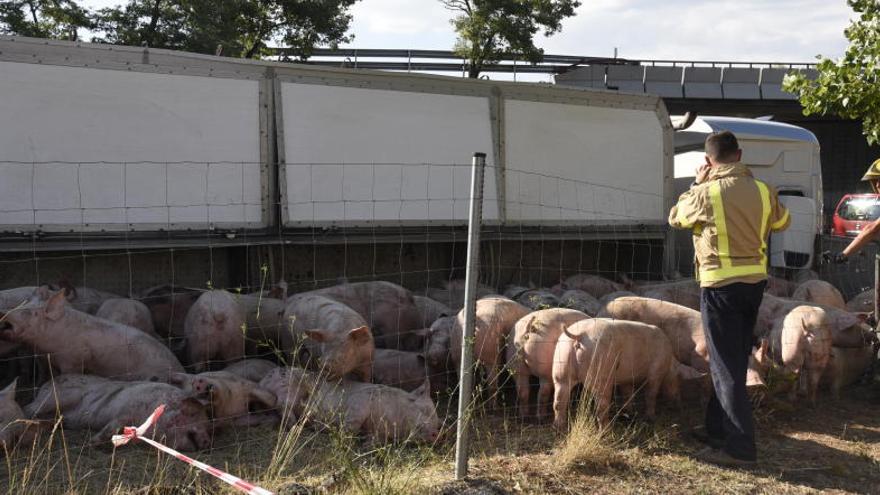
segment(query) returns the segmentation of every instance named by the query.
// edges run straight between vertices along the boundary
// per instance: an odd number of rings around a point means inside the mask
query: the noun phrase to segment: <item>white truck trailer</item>
[[[487,153],[484,218],[496,239],[571,239],[646,240],[666,245],[667,270],[673,269],[672,237],[667,234],[666,215],[674,199],[674,131],[662,100],[659,96],[399,73],[322,68],[304,65],[233,59],[153,49],[0,36],[0,244],[0,250],[15,251],[81,249],[206,243],[291,243],[301,234],[344,234],[345,242],[356,242],[361,231],[374,243],[385,230],[398,237],[409,228],[422,233],[465,226],[472,154]]]

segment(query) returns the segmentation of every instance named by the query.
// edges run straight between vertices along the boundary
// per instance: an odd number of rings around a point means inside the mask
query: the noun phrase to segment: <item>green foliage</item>
[[[451,22],[459,36],[455,48],[456,53],[469,61],[469,77],[476,78],[485,66],[498,62],[504,54],[515,54],[532,63],[540,62],[543,57],[543,50],[535,46],[533,38],[540,30],[548,37],[560,31],[565,18],[573,16],[577,7],[582,3],[578,0],[439,0],[448,9],[458,14]]]
[[[859,15],[844,32],[850,44],[843,57],[836,61],[823,57],[818,64],[818,79],[808,80],[803,73],[793,73],[786,76],[783,85],[785,90],[798,95],[805,114],[835,114],[844,118],[863,120],[863,131],[870,145],[880,143],[880,72],[880,0],[848,0],[848,4]]]
[[[75,41],[79,39],[78,29],[90,29],[94,27],[89,11],[81,7],[73,0],[35,0],[31,1],[0,1],[0,34],[16,35],[45,38],[62,39]]]
[[[76,40],[78,29],[88,29],[94,33],[93,41],[106,43],[171,49],[248,58],[255,58],[265,54],[269,41],[289,46],[293,55],[302,59],[309,58],[315,46],[332,46],[351,41],[352,37],[348,32],[351,21],[349,10],[356,0],[128,0],[122,5],[91,11],[82,7],[74,0],[40,1],[0,1],[0,34]]]
[[[221,51],[224,55],[251,58],[258,57],[265,52],[269,40],[278,41],[290,47],[295,55],[303,59],[308,58],[315,46],[334,45],[353,39],[347,34],[351,19],[348,9],[358,0],[188,0],[178,1],[156,0],[130,0],[125,6],[103,9],[96,14],[99,29],[104,35],[96,40],[118,44],[137,45],[146,44],[152,47],[175,49],[211,54]]]

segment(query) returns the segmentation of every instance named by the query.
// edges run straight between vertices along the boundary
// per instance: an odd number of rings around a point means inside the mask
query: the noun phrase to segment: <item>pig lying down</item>
[[[109,445],[112,435],[121,432],[123,427],[141,424],[159,405],[166,404],[166,410],[150,433],[157,440],[177,450],[190,451],[205,449],[211,445],[210,424],[205,407],[193,397],[175,386],[157,382],[132,382],[114,381],[94,376],[69,374],[59,376],[42,386],[33,402],[26,407],[24,412],[30,417],[37,419],[56,419],[56,411],[64,426],[72,430],[87,430],[93,434],[92,441],[98,445]]]
[[[25,343],[35,348],[37,352],[49,354],[51,364],[62,373],[84,373],[129,380],[163,379],[175,372],[182,372],[183,368],[169,349],[157,340],[137,329],[83,313],[68,306],[63,290],[50,296],[47,290],[39,290],[24,307],[6,313],[6,319],[13,327],[2,332],[2,338],[9,341]]]
[[[276,406],[276,398],[274,394],[260,387],[256,383],[226,371],[206,372],[196,375],[181,373],[174,374],[170,379],[170,383],[179,387],[188,394],[194,397],[206,406],[211,417],[218,426],[241,425],[245,426],[271,422],[275,419],[267,412]]]
[[[412,392],[386,386],[349,381],[329,382],[323,380],[315,373],[297,368],[286,368],[273,371],[261,381],[260,385],[276,394],[278,404],[285,418],[303,418],[314,428],[339,428],[351,434],[363,434],[370,443],[383,443],[401,441],[433,442],[438,438],[441,424],[430,396],[429,386],[427,382]]]

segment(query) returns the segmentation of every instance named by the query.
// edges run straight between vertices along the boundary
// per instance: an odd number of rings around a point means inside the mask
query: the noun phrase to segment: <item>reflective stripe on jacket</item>
[[[669,222],[672,227],[692,230],[695,254],[695,271],[703,287],[718,287],[737,282],[755,283],[767,278],[767,240],[770,232],[784,230],[790,225],[790,213],[779,202],[775,189],[754,178],[746,165],[736,164],[720,164],[712,167],[707,180],[682,194],[670,213]]]

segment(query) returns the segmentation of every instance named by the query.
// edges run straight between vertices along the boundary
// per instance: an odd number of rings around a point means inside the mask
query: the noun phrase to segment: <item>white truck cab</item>
[[[754,176],[777,189],[782,203],[791,211],[792,223],[786,231],[771,235],[769,246],[769,263],[772,268],[796,270],[813,268],[816,240],[822,229],[822,184],[819,143],[814,134],[803,128],[788,124],[759,119],[704,116],[695,119],[692,124],[675,133],[675,148],[674,171],[676,197],[689,188],[695,176],[696,169],[705,162],[704,143],[708,134],[727,130],[735,134],[743,151],[742,162],[750,168]],[[689,232],[676,234],[677,266],[682,273],[691,273],[693,249]],[[683,118],[673,117],[673,122],[681,122]]]

